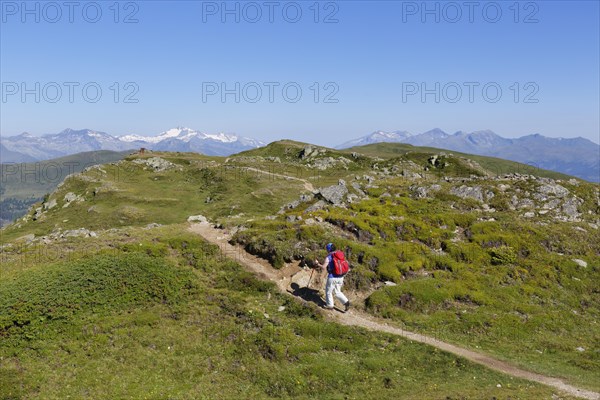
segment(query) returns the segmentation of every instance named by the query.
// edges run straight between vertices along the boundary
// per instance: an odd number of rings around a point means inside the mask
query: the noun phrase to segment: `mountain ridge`
[[[261,141],[232,134],[219,133],[215,134],[206,133],[183,127],[176,127],[160,133],[155,136],[132,135],[114,136],[107,133],[86,128],[78,130],[68,128],[56,134],[47,134],[40,136],[34,136],[26,132],[19,135],[0,138],[2,162],[22,162],[41,161],[88,151],[106,150],[123,151],[142,147],[152,150],[187,151],[197,152],[208,155],[215,155],[226,156],[241,151],[265,145]]]
[[[396,135],[397,131],[389,132],[377,131],[359,138],[346,142],[335,147],[341,149],[381,142],[393,142],[410,144],[416,146],[434,147],[447,150],[486,156],[490,156],[523,163],[575,176],[593,182],[600,182],[600,145],[582,137],[568,138],[549,138],[538,133],[527,135],[517,138],[505,138],[490,130],[475,131],[470,133],[460,131],[450,134],[438,128],[420,134]]]

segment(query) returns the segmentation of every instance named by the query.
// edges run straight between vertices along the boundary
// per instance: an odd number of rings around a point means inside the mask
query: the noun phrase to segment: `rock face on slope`
[[[491,200],[494,196],[494,192],[488,191],[484,192],[483,188],[480,186],[472,186],[462,185],[459,187],[455,187],[450,190],[450,193],[459,197],[464,198],[470,198],[476,200],[480,202],[487,201]]]
[[[340,180],[338,184],[323,188],[319,189],[318,195],[328,202],[335,206],[339,206],[343,205],[346,197],[348,193],[348,189],[344,180]]]
[[[133,161],[134,163],[148,166],[156,172],[160,172],[176,168],[176,165],[170,162],[159,157],[153,157],[146,159],[137,159]]]

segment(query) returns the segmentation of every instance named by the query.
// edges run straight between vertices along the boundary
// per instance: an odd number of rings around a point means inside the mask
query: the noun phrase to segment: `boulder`
[[[319,189],[319,193],[322,198],[328,202],[334,205],[338,206],[343,204],[345,196],[348,194],[348,190],[345,184],[340,184],[336,185],[333,185],[325,188]]]
[[[568,195],[569,193],[568,189],[556,183],[551,182],[547,183],[541,185],[538,189],[538,193],[545,195],[552,195],[559,198],[562,198]]]
[[[450,193],[459,197],[464,198],[469,198],[474,199],[480,202],[484,201],[483,189],[479,186],[469,187],[471,186],[461,185],[463,186],[452,188],[450,191]]]
[[[57,205],[57,203],[56,199],[53,199],[46,203],[44,203],[44,208],[45,210],[49,210],[53,208]]]
[[[310,206],[306,209],[306,212],[314,212],[323,209],[327,204],[326,202],[322,200],[318,200],[317,202]]]
[[[208,221],[206,217],[202,215],[196,215],[194,216],[189,216],[187,220],[188,222],[192,222],[207,223]]]

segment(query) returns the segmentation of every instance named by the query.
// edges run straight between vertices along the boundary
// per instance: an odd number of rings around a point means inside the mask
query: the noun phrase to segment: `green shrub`
[[[151,303],[177,304],[187,292],[195,288],[191,273],[172,267],[163,260],[138,253],[118,255],[102,255],[81,260],[66,264],[59,264],[24,273],[17,279],[0,283],[0,335],[7,336],[23,333],[28,337],[33,337],[43,332],[48,321],[72,319],[77,314],[90,312],[97,313]]]
[[[385,290],[380,289],[371,294],[366,300],[365,305],[370,309],[375,312],[380,313],[390,307],[391,307],[392,303],[390,298],[388,294]]]
[[[381,265],[378,269],[378,273],[382,280],[395,282],[398,283],[402,281],[402,275],[398,269],[396,264],[386,264]]]
[[[517,261],[517,257],[516,253],[512,247],[506,246],[501,246],[499,247],[490,249],[489,253],[491,257],[491,261],[493,265],[500,265],[513,264]]]

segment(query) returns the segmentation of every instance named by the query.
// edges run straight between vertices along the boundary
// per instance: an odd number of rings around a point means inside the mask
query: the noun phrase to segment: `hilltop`
[[[57,384],[67,374],[76,372],[78,391],[91,390],[92,397],[141,396],[151,386],[158,397],[168,388],[176,398],[205,392],[202,386],[234,396],[242,385],[257,397],[345,396],[431,398],[489,397],[550,398],[554,392],[546,387],[510,379],[458,358],[400,339],[331,324],[311,302],[304,305],[277,293],[270,285],[255,279],[234,262],[220,257],[219,250],[187,232],[187,217],[202,215],[223,230],[232,243],[267,261],[276,270],[307,267],[323,255],[323,244],[332,240],[345,251],[353,266],[345,285],[357,309],[394,326],[429,335],[496,357],[528,370],[564,379],[571,384],[598,391],[600,364],[598,342],[600,248],[599,185],[510,162],[406,145],[376,145],[341,151],[293,141],[282,141],[224,158],[194,154],[158,152],[134,155],[72,175],[24,217],[2,231],[1,315],[0,335],[9,339],[0,349],[12,362],[0,366],[5,382],[21,385],[23,398],[42,380],[42,392],[53,397],[74,393]],[[98,372],[106,378],[124,355],[131,370],[154,359],[149,374],[154,380],[124,389],[95,385],[95,362],[107,365]],[[17,371],[20,364],[28,371],[39,369],[48,352],[59,354],[62,368],[53,373],[44,367],[37,375]],[[326,372],[331,357],[348,367],[341,382]],[[134,372],[110,378],[123,384],[133,382]],[[121,287],[109,278],[116,273],[129,277]],[[77,371],[67,366],[75,357],[84,368]],[[18,357],[26,342],[33,349]],[[202,365],[194,374],[185,365]],[[45,286],[67,289],[44,292]],[[128,290],[111,300],[120,287]],[[22,298],[17,286],[31,295]]]

